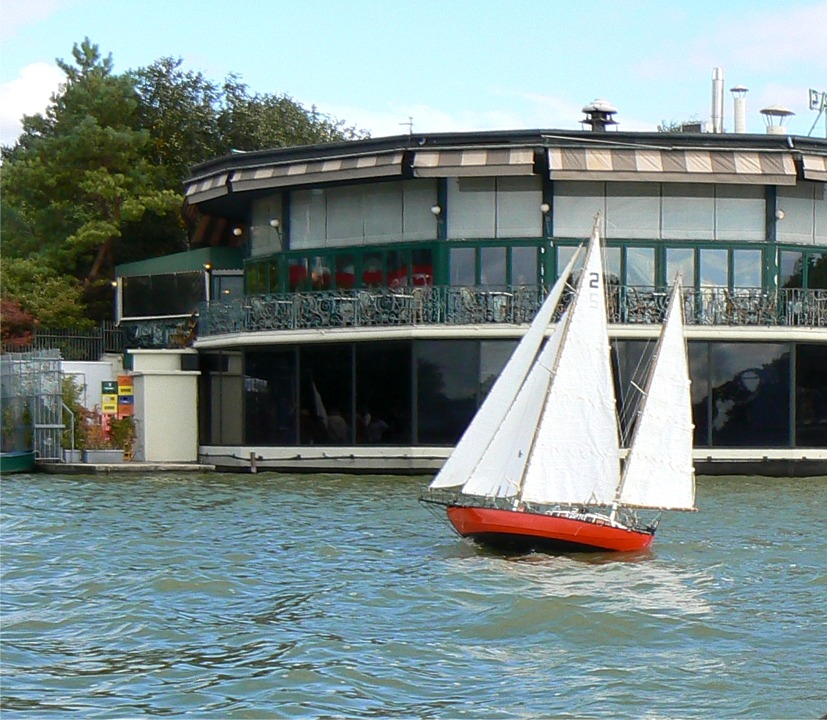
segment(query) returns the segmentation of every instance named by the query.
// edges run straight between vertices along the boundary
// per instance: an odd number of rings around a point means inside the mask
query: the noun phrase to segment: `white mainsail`
[[[689,374],[683,327],[681,282],[678,278],[673,289],[653,362],[653,366],[627,457],[617,499],[620,505],[676,510],[693,509],[695,490],[692,450],[693,430]]]
[[[566,284],[580,253],[579,247],[557,280],[548,296],[485,399],[452,453],[430,485],[430,489],[460,486],[468,480],[471,469],[477,466],[482,451],[489,446],[524,381],[529,370],[536,357]],[[485,491],[478,494],[488,495],[500,493]]]
[[[524,501],[539,503],[580,503],[609,504],[613,502],[620,479],[618,426],[608,333],[608,324],[603,267],[598,233],[595,227],[588,249],[584,269],[579,281],[576,296],[568,316],[549,389],[525,470],[521,496]]]

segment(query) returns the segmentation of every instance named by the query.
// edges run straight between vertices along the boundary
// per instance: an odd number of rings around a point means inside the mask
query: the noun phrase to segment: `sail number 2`
[[[598,272],[591,272],[589,275],[589,289],[600,289],[600,278]],[[591,308],[597,309],[598,305],[598,295],[595,293],[589,293],[590,303]]]

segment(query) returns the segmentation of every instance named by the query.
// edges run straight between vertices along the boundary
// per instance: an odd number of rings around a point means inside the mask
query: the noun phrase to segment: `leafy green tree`
[[[4,257],[0,272],[3,299],[17,303],[22,311],[36,318],[40,325],[48,328],[71,327],[87,327],[92,324],[85,314],[86,308],[83,302],[83,289],[79,281],[70,276],[64,275],[43,265],[37,258],[10,258]],[[112,294],[110,286],[109,298],[111,303]]]
[[[312,109],[307,110],[286,95],[253,94],[233,75],[220,86],[207,80],[201,73],[183,71],[181,59],[162,58],[149,67],[119,75],[114,73],[111,55],[104,57],[88,38],[73,47],[71,62],[57,61],[66,78],[43,114],[23,117],[23,132],[14,146],[2,149],[0,231],[3,235],[3,260],[31,258],[33,262],[10,266],[15,279],[3,293],[48,325],[58,316],[67,321],[85,303],[87,316],[98,320],[112,315],[111,281],[115,264],[180,251],[186,248],[186,227],[181,190],[193,164],[237,150],[251,150],[367,137],[366,133]],[[52,302],[45,299],[52,292],[59,294]]]

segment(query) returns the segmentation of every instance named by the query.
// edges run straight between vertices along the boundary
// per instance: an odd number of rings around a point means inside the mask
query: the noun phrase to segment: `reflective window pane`
[[[762,261],[763,255],[761,250],[743,250],[735,249],[733,253],[733,288],[760,288],[762,285]]]
[[[354,287],[355,283],[355,268],[353,255],[349,254],[344,254],[335,256],[335,284],[337,288],[346,289],[350,289]]]
[[[626,284],[630,286],[636,286],[651,287],[655,285],[655,252],[654,248],[642,248],[630,247],[626,249]]]
[[[356,343],[356,443],[371,445],[394,444],[406,445],[412,443],[411,375],[412,369],[411,360],[412,344],[406,342]]]
[[[298,421],[296,410],[295,363],[296,354],[293,349],[247,352],[245,359],[244,390],[245,443],[259,445],[293,445],[297,443]]]
[[[787,447],[790,443],[790,346],[785,344],[755,343],[711,343],[710,367],[712,386],[712,445],[719,447]]]
[[[813,289],[827,289],[827,253],[811,253],[808,257],[808,268],[807,287]]]
[[[352,394],[352,347],[347,344],[329,344],[322,346],[305,346],[300,348],[300,370],[301,376],[299,394],[300,417],[299,422],[301,445],[328,444],[336,445],[353,443]]]
[[[706,248],[700,250],[699,257],[699,269],[700,283],[701,287],[727,287],[728,283],[728,251],[724,249],[712,249]]]
[[[693,249],[689,248],[666,248],[666,261],[665,276],[666,284],[670,286],[674,283],[676,276],[680,273],[682,277],[682,282],[684,287],[693,287],[695,283],[695,253]]]
[[[450,253],[450,286],[467,286],[474,285],[476,281],[475,268],[475,258],[476,252],[474,248],[451,248]]]
[[[475,341],[418,341],[416,345],[417,391],[417,440],[422,444],[452,445],[457,442],[476,410],[479,387],[479,343]]]
[[[531,247],[520,246],[511,248],[511,283],[515,285],[534,285],[538,284],[538,251],[536,247]]]
[[[432,252],[429,248],[422,250],[412,250],[412,277],[413,285],[418,286],[429,286],[433,285],[433,267]]]
[[[803,253],[795,251],[782,251],[780,254],[780,287],[785,288],[803,288]]]
[[[506,248],[502,247],[482,247],[480,253],[480,284],[484,286],[504,286],[506,283]]]
[[[381,252],[368,252],[363,255],[362,260],[362,287],[380,287],[384,285],[383,256]]]
[[[799,344],[796,349],[796,447],[827,447],[827,424],[824,420],[827,415],[827,359],[827,345],[811,345]]]

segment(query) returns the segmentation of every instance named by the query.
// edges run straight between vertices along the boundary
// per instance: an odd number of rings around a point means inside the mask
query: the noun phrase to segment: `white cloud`
[[[39,62],[24,67],[16,79],[0,84],[0,144],[12,145],[22,130],[21,122],[23,115],[31,115],[43,112],[48,105],[51,96],[65,78],[64,74],[56,65]]]
[[[21,27],[32,24],[49,17],[68,5],[72,4],[75,0],[2,0],[0,7],[0,40],[4,41],[15,36]]]

